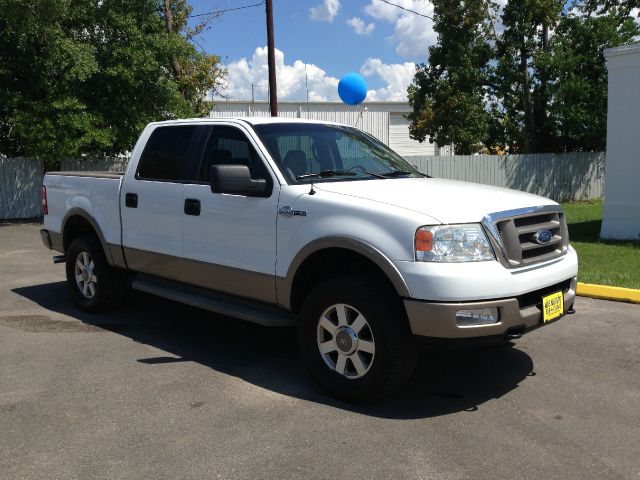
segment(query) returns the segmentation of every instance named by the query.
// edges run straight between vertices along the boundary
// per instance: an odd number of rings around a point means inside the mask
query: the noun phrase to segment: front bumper
[[[429,302],[411,299],[404,299],[404,303],[412,333],[417,336],[445,340],[467,340],[471,339],[502,340],[507,339],[509,335],[519,335],[542,325],[542,315],[541,306],[542,296],[557,291],[557,287],[553,286],[516,297],[482,301],[466,302]],[[478,309],[491,307],[498,308],[500,317],[498,322],[493,324],[461,327],[456,324],[456,311],[463,309]],[[564,315],[572,308],[574,303],[577,281],[577,276],[560,283],[564,298]]]

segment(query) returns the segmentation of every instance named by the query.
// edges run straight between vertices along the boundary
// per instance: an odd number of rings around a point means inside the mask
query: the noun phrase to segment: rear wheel
[[[299,335],[302,356],[308,369],[319,383],[337,397],[350,401],[366,401],[394,391],[405,383],[413,371],[416,354],[400,300],[394,293],[386,291],[367,277],[350,275],[329,279],[311,291],[302,306]]]
[[[67,283],[73,298],[79,307],[88,311],[108,310],[116,307],[124,302],[128,288],[128,274],[123,270],[115,269],[108,264],[101,245],[97,238],[92,235],[86,235],[73,240],[66,253],[66,271]]]

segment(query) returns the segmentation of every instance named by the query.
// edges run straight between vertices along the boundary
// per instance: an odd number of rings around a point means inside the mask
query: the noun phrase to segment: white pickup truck
[[[330,123],[276,118],[180,120],[148,124],[134,148],[125,173],[48,172],[43,185],[44,228],[41,232],[44,245],[63,254],[53,260],[66,263],[66,275],[71,294],[80,307],[93,312],[121,304],[129,287],[263,325],[297,325],[302,356],[313,377],[336,396],[353,401],[370,399],[399,387],[412,373],[417,343],[488,343],[508,341],[573,311],[578,264],[561,206],[546,198],[496,187],[427,177],[371,135],[348,126]]]

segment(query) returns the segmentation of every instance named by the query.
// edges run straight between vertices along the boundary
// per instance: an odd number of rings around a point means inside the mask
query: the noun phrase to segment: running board
[[[144,292],[206,310],[266,326],[290,326],[297,325],[298,317],[278,307],[232,296],[162,279],[158,279],[139,274],[132,279],[132,288]]]

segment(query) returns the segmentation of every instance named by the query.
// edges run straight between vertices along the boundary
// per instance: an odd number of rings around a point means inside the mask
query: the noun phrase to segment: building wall
[[[396,123],[399,116],[408,114],[411,110],[410,106],[403,102],[372,102],[365,105],[350,106],[340,102],[280,102],[278,106],[278,115],[287,118],[299,118],[335,122],[357,127],[371,134],[386,144],[390,145],[390,119],[393,112]],[[270,116],[270,111],[268,102],[243,102],[234,101],[216,103],[210,113],[210,117],[237,117]],[[410,139],[406,128],[406,141],[401,145],[409,145],[408,150],[397,151],[402,155],[438,155],[438,149],[436,145],[425,142],[421,144]]]
[[[611,239],[640,239],[640,197],[637,192],[640,175],[640,123],[638,117],[640,110],[640,44],[604,50],[608,68],[608,101],[605,200],[601,237]]]
[[[406,118],[406,113],[390,112],[389,141],[389,146],[402,156],[439,155],[439,150],[437,145],[426,141],[422,143],[410,138],[409,131],[410,122]]]

